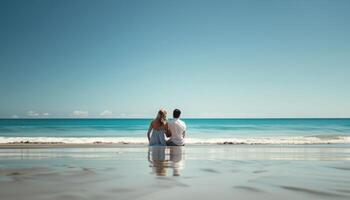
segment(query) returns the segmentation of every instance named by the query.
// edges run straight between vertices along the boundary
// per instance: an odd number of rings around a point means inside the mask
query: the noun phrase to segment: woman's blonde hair
[[[167,116],[167,111],[164,109],[160,109],[158,112],[157,117],[156,119],[163,125],[165,125],[167,120],[166,114]]]

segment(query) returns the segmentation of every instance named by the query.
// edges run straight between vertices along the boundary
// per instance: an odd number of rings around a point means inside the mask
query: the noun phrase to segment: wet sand
[[[70,146],[60,145],[13,145],[0,147],[0,193],[1,199],[11,200],[70,199],[190,199],[198,198],[205,199],[328,199],[350,199],[350,148],[346,145],[268,146],[264,145],[224,145],[192,146],[167,148],[159,147],[150,148],[140,145],[133,146],[123,145],[90,145],[86,146],[74,145]]]

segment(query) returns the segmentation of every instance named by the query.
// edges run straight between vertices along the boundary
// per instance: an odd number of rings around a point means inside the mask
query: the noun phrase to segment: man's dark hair
[[[179,109],[175,109],[173,112],[173,118],[179,118],[181,114],[181,111]]]

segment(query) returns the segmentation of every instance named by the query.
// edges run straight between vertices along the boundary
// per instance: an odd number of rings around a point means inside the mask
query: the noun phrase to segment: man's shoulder
[[[178,119],[178,123],[184,127],[185,129],[186,127],[186,123],[180,119]]]
[[[181,124],[185,124],[185,122],[183,120],[179,119],[178,118],[178,122],[183,123]]]

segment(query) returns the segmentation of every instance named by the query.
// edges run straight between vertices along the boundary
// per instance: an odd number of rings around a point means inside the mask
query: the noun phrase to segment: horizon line
[[[181,117],[181,119],[350,119],[350,117]],[[1,118],[0,116],[0,120],[15,120],[32,119],[36,119],[40,120],[41,119],[53,119],[51,120],[58,119],[102,119],[100,120],[107,119],[154,119],[154,117],[51,117],[28,117],[8,118]],[[171,119],[173,118],[169,118],[167,119]]]

